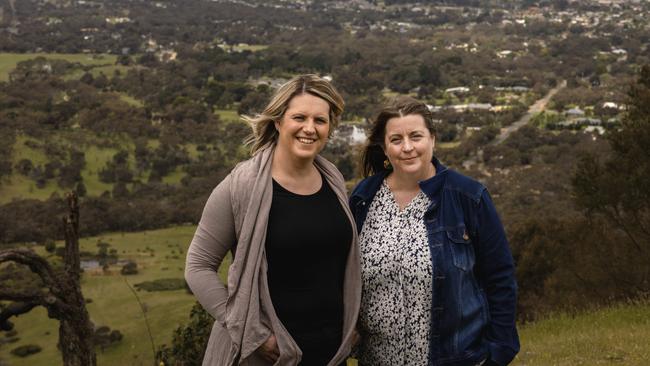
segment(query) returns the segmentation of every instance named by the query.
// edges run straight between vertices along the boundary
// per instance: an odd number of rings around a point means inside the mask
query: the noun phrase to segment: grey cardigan
[[[274,150],[274,145],[260,151],[250,159],[237,165],[233,170],[213,191],[208,200],[187,254],[185,276],[188,284],[200,303],[215,319],[203,362],[203,366],[242,365],[270,365],[254,352],[271,334],[275,334],[281,356],[274,365],[282,366],[297,365],[303,354],[278,318],[273,308],[267,282],[267,264],[264,248],[268,218],[272,200],[271,164]],[[360,270],[356,228],[348,205],[343,177],[333,164],[318,155],[315,160],[315,165],[335,192],[350,221],[354,231],[346,264],[344,286],[344,318],[342,344],[328,365],[338,365],[346,359],[351,350],[352,336],[356,325],[361,294]],[[231,248],[235,254],[228,272],[227,288],[217,276],[218,268],[227,253]]]

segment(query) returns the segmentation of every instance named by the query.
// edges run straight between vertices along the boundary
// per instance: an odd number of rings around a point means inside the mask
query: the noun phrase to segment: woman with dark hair
[[[261,114],[253,118],[245,118],[253,127],[251,159],[240,164],[215,188],[207,202],[187,255],[185,276],[190,287],[201,304],[215,319],[202,365],[303,365],[307,366],[340,365],[346,361],[356,334],[355,329],[360,301],[360,274],[356,230],[349,210],[343,177],[335,167],[319,155],[337,124],[343,109],[343,99],[328,81],[314,75],[302,75],[294,78],[279,88]],[[228,250],[233,252],[233,261],[229,268],[227,288],[218,278],[217,270]]]
[[[433,155],[435,140],[432,115],[426,105],[410,97],[399,97],[384,107],[375,119],[362,159],[365,178],[355,189],[350,199],[351,208],[357,224],[361,254],[362,286],[362,301],[359,324],[361,339],[358,356],[361,365],[383,366],[396,365],[507,365],[520,349],[515,323],[516,287],[513,261],[504,230],[487,190],[483,185],[444,166]]]

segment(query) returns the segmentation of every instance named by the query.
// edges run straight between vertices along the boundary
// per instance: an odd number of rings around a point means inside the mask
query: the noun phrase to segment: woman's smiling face
[[[317,154],[324,148],[328,140],[330,128],[330,108],[328,103],[323,99],[313,95],[305,93],[293,97],[290,101],[285,112],[280,120],[275,122],[275,126],[279,133],[277,145],[277,148],[285,150],[287,153],[300,159],[314,159]]]

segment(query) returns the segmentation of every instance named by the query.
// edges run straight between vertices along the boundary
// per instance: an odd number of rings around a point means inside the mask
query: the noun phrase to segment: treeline
[[[80,236],[96,235],[103,232],[120,231],[139,231],[197,222],[200,217],[203,206],[213,188],[230,172],[231,166],[224,166],[201,178],[187,179],[179,186],[173,186],[160,183],[134,184],[130,190],[121,185],[117,184],[113,190],[98,197],[85,197],[80,200]],[[66,209],[64,199],[56,194],[48,200],[15,200],[0,206],[0,243],[29,242],[43,243],[52,239],[64,239],[61,230],[61,218]]]
[[[564,184],[568,181],[570,190],[558,195],[562,190],[540,188],[542,192],[523,192],[530,199],[539,201],[535,204],[521,202],[524,206],[530,206],[531,210],[520,210],[518,217],[510,216],[509,230],[517,263],[519,284],[521,291],[519,302],[521,317],[528,318],[560,309],[572,311],[596,304],[603,304],[650,295],[650,178],[650,65],[641,69],[638,81],[630,89],[627,109],[621,128],[608,132],[606,144],[593,145],[579,154],[579,164],[567,168],[560,164],[537,175],[529,171],[525,172],[551,184]],[[545,158],[567,161],[562,154]],[[568,153],[577,151],[566,147],[559,150]],[[574,203],[569,208],[561,199]]]

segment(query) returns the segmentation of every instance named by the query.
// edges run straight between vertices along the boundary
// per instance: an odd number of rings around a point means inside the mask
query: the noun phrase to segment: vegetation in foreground
[[[522,349],[512,366],[537,366],[556,365],[560,366],[589,365],[615,365],[638,366],[646,365],[650,357],[650,302],[646,301],[618,305],[576,315],[570,315],[566,313],[556,315],[519,327]]]
[[[153,351],[142,312],[129,286],[161,279],[183,279],[184,254],[195,230],[195,226],[180,226],[160,230],[131,233],[115,233],[80,239],[80,251],[88,253],[98,253],[103,245],[97,246],[98,242],[110,244],[107,249],[113,249],[120,261],[105,268],[83,260],[82,265],[88,267],[82,277],[82,290],[86,299],[90,301],[87,306],[92,322],[97,326],[106,326],[120,331],[124,338],[119,342],[97,351],[98,365],[151,365],[153,361]],[[39,307],[24,315],[11,319],[15,325],[18,341],[0,345],[0,357],[13,366],[60,364],[61,356],[56,347],[58,335],[58,322],[48,318],[44,309]],[[187,321],[189,312],[195,302],[194,297],[184,289],[161,291],[136,291],[146,310],[146,316],[150,325],[155,347],[170,342],[173,330]],[[22,358],[11,354],[10,350],[29,344],[36,344],[42,348],[41,352]],[[122,265],[127,259],[137,263],[138,274],[124,276],[120,274]],[[41,255],[48,255],[42,246],[33,247]],[[56,261],[55,256],[49,255],[50,261]]]

